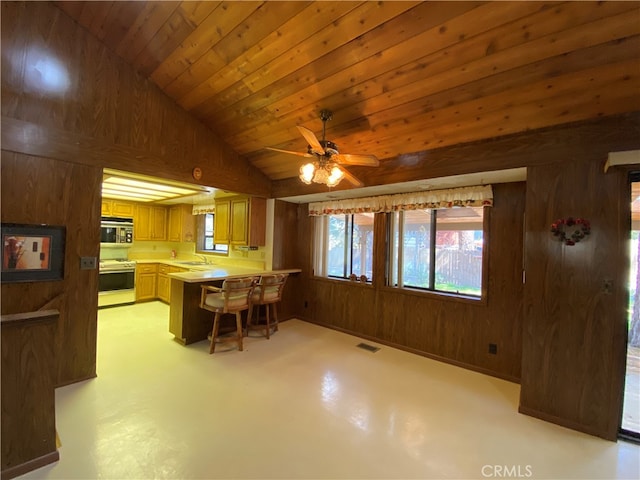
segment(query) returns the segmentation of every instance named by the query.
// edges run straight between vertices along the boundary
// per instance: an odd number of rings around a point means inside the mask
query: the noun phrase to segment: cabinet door
[[[167,217],[166,207],[152,207],[151,212],[151,223],[150,228],[151,234],[150,236],[152,240],[166,240],[167,238],[166,215]]]
[[[111,211],[112,216],[119,217],[132,218],[134,214],[134,204],[132,203],[114,200],[112,203]]]
[[[215,213],[214,236],[214,242],[217,244],[229,244],[231,202],[228,200],[217,200],[215,203]]]
[[[248,225],[249,203],[249,198],[232,200],[231,205],[231,234],[230,243],[233,245],[248,245]]]
[[[156,273],[143,273],[138,276],[136,283],[136,301],[143,300],[152,299],[156,298]]]
[[[179,206],[172,206],[169,210],[169,217],[168,240],[170,241],[177,242],[181,241],[181,210]]]
[[[101,207],[101,215],[104,216],[112,216],[111,210],[112,206],[112,202],[109,200],[102,200]]]
[[[150,234],[151,220],[151,207],[147,205],[143,205],[139,204],[134,211],[134,240],[150,240],[151,238]]]
[[[170,284],[171,280],[167,275],[159,274],[158,273],[157,294],[158,298],[163,301],[169,303],[170,299]]]

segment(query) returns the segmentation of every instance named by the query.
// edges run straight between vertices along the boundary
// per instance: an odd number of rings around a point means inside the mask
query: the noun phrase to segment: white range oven
[[[110,260],[101,260],[99,266],[99,281],[98,308],[126,304],[131,304],[135,302],[135,272],[136,262],[124,259],[112,259]]]

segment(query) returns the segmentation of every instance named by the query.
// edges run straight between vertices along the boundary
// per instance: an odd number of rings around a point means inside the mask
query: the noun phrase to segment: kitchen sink
[[[184,265],[212,265],[203,261],[179,261],[175,263],[178,263]]]

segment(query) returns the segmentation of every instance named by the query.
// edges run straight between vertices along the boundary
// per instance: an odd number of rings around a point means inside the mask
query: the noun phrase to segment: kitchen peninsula
[[[201,292],[201,284],[221,286],[224,281],[229,278],[237,278],[267,274],[285,273],[290,274],[301,273],[300,269],[267,270],[256,268],[229,266],[212,266],[212,269],[168,274],[171,279],[170,314],[169,332],[174,335],[176,340],[185,345],[206,339],[211,328],[213,319],[211,313],[199,307]]]

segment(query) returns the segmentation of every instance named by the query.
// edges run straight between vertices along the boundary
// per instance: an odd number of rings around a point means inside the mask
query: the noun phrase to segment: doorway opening
[[[627,350],[623,412],[620,432],[622,436],[640,442],[640,264],[640,172],[635,172],[630,175],[631,187],[631,236],[629,257],[630,261],[628,287],[630,291],[627,321],[628,331],[627,342]]]

